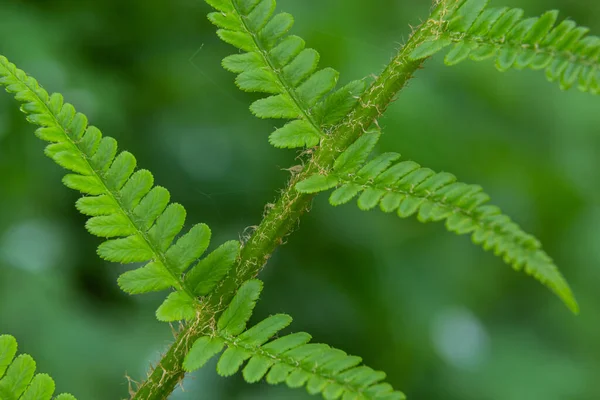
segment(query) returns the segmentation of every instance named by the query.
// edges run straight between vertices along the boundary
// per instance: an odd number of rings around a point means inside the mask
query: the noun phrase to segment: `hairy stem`
[[[174,343],[150,373],[146,381],[141,384],[132,398],[136,400],[166,399],[185,375],[182,362],[195,340],[211,332],[217,318],[230,302],[239,287],[243,282],[256,276],[268,260],[273,252],[293,230],[302,215],[308,208],[314,196],[298,193],[294,188],[295,184],[318,172],[330,170],[337,156],[366,131],[383,113],[400,90],[404,88],[415,72],[422,64],[423,60],[413,61],[407,57],[428,37],[437,32],[445,10],[444,3],[439,3],[428,20],[417,29],[388,65],[383,72],[363,95],[355,108],[320,144],[301,173],[293,176],[277,201],[270,209],[260,224],[245,244],[236,263],[228,276],[215,291],[204,299],[202,309],[194,321],[181,329]]]

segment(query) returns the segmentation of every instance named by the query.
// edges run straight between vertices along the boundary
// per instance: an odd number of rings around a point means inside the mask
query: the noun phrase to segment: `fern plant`
[[[36,80],[0,56],[0,83],[19,101],[28,121],[39,126],[35,135],[49,143],[44,153],[69,172],[62,183],[82,194],[75,207],[89,218],[85,226],[90,233],[106,240],[98,245],[98,255],[107,261],[138,265],[118,278],[119,287],[129,294],[171,291],[156,312],[158,321],[184,321],[173,344],[132,395],[133,399],[166,399],[187,372],[197,370],[222,351],[216,368],[219,375],[230,376],[243,369],[242,376],[250,383],[264,379],[271,384],[284,383],[291,388],[304,387],[312,394],[320,394],[327,400],[401,399],[405,396],[385,381],[386,374],[361,364],[361,359],[324,344],[311,343],[308,333],[290,333],[273,339],[293,321],[287,314],[274,315],[248,329],[247,325],[263,286],[256,278],[269,258],[306,212],[315,194],[335,188],[328,201],[336,207],[358,197],[358,207],[363,210],[378,208],[403,218],[415,215],[420,222],[443,221],[450,232],[471,235],[472,241],[500,257],[517,271],[522,269],[547,286],[576,314],[579,307],[567,282],[540,243],[496,207],[480,186],[462,183],[451,173],[437,173],[412,161],[401,161],[399,153],[374,154],[381,132],[377,120],[427,58],[450,46],[444,61],[451,66],[469,58],[477,61],[494,57],[497,69],[522,68],[542,69],[565,90],[575,85],[581,90],[595,94],[599,92],[600,40],[569,20],[557,23],[557,11],[549,11],[540,17],[524,19],[521,9],[489,8],[487,0],[436,0],[426,21],[418,27],[379,76],[338,86],[339,73],[330,68],[317,69],[319,54],[297,36],[288,34],[294,19],[287,13],[275,14],[275,0],[205,0],[216,10],[207,16],[218,27],[217,36],[240,51],[223,59],[223,67],[237,74],[235,81],[241,90],[266,94],[249,107],[257,117],[288,120],[271,134],[268,141],[277,148],[300,148],[304,163],[246,241],[227,241],[205,257],[212,233],[206,224],[195,224],[184,232],[186,213],[182,205],[171,201],[168,190],[155,184],[151,172],[137,168],[136,158],[127,151],[118,152],[116,140],[104,135],[59,94],[48,94]],[[17,357],[0,382],[3,399],[50,399],[55,386],[46,374],[33,377],[34,363],[28,356]],[[0,377],[16,353],[16,341],[8,335],[0,337]]]
[[[22,354],[16,357],[17,349],[17,341],[13,336],[7,335],[0,335],[0,398],[7,400],[19,399],[26,400],[77,400],[71,394],[61,394],[53,397],[55,390],[55,384],[53,380],[49,375],[41,373],[35,374],[36,364],[33,358],[26,354]]]

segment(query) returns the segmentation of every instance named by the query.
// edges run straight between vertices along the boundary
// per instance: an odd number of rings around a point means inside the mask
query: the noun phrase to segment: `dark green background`
[[[402,220],[378,211],[361,212],[354,204],[332,209],[321,195],[286,246],[278,250],[261,276],[266,284],[255,318],[286,311],[295,318],[292,329],[309,331],[315,339],[363,356],[368,365],[387,371],[390,382],[416,400],[592,400],[600,398],[600,243],[600,159],[600,98],[574,91],[562,92],[536,71],[498,73],[489,62],[448,68],[436,56],[399,97],[381,123],[385,133],[378,151],[395,151],[436,170],[454,172],[462,181],[481,184],[501,207],[529,232],[538,236],[572,284],[583,312],[575,318],[547,289],[461,237],[446,232],[441,224],[420,224],[414,219]],[[213,229],[213,245],[244,236],[260,221],[265,203],[273,201],[290,174],[285,169],[298,163],[295,152],[269,147],[266,136],[280,122],[257,120],[247,109],[254,96],[240,92],[219,63],[233,48],[219,41],[205,16],[210,8],[200,0],[150,1],[99,1],[85,0],[19,1],[3,0],[0,4],[0,52],[35,77],[50,91],[59,91],[106,134],[114,137],[128,150],[187,208],[190,223],[205,222]],[[100,241],[85,232],[83,217],[72,207],[78,195],[59,184],[63,172],[42,154],[43,147],[8,94],[0,96],[0,332],[16,335],[24,351],[36,357],[40,371],[53,374],[61,391],[70,391],[82,400],[126,398],[128,375],[138,380],[171,341],[171,327],[155,320],[153,314],[164,294],[130,297],[119,291],[115,279],[124,268],[101,261],[94,253]],[[427,1],[389,0],[279,0],[279,8],[296,16],[295,32],[322,53],[322,64],[340,70],[342,83],[379,72],[414,26],[427,16]],[[243,384],[240,377],[218,378],[212,365],[191,376],[172,399],[308,399],[304,390]],[[554,7],[600,34],[600,6],[595,0],[493,1],[494,5],[522,6],[532,16]]]

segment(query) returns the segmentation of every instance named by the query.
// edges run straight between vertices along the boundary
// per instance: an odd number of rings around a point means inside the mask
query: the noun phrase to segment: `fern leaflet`
[[[578,306],[569,286],[549,256],[542,250],[540,242],[533,236],[526,233],[497,207],[486,204],[490,199],[480,186],[456,182],[456,177],[448,173],[437,173],[412,161],[397,162],[400,157],[398,153],[384,153],[367,162],[369,156],[380,137],[380,131],[372,131],[365,134],[346,150],[336,161],[332,172],[326,175],[316,174],[297,184],[296,189],[303,193],[316,193],[337,187],[328,200],[335,206],[346,203],[358,196],[358,206],[363,210],[369,210],[379,206],[383,212],[396,212],[399,217],[408,217],[417,213],[419,221],[424,222],[445,220],[447,229],[458,234],[470,234],[474,243],[482,245],[484,249],[492,251],[517,270],[523,269],[554,291],[574,313],[578,313]]]
[[[547,12],[538,18],[523,18],[524,10],[517,8],[487,8],[489,0],[460,0],[449,6],[438,31],[414,51],[410,56],[414,59],[426,58],[448,47],[453,46],[444,59],[447,65],[454,65],[469,58],[476,61],[494,58],[496,68],[502,72],[511,68],[524,69],[545,70],[547,79],[553,82],[558,81],[563,91],[576,85],[582,91],[594,94],[600,93],[600,38],[596,36],[587,36],[588,28],[578,26],[572,20],[565,20],[557,25],[558,11],[554,10]]]
[[[385,378],[385,373],[360,365],[361,359],[324,344],[309,343],[311,336],[306,333],[293,333],[268,342],[274,336],[292,322],[292,318],[284,314],[272,315],[246,331],[246,326],[262,289],[262,282],[258,280],[249,280],[242,285],[229,306],[220,317],[211,335],[202,337],[194,343],[184,362],[184,367],[188,372],[202,367],[212,358],[226,348],[217,365],[217,372],[223,376],[231,376],[238,372],[244,362],[249,360],[243,370],[244,379],[250,383],[258,382],[266,376],[266,381],[271,384],[285,383],[292,388],[305,386],[310,394],[321,393],[325,399],[364,400],[398,400],[406,398],[401,392],[395,391],[388,383],[381,383]]]
[[[15,358],[17,351],[17,341],[13,336],[7,335],[0,335],[0,399],[5,400],[51,400],[55,390],[55,384],[52,378],[46,374],[35,374],[36,364],[33,358],[26,354],[21,354]],[[61,394],[53,398],[56,400],[77,400],[71,394]]]
[[[254,102],[251,106],[251,111],[260,118],[281,118],[293,120],[271,134],[269,140],[272,145],[281,148],[314,147],[325,136],[328,128],[336,124],[351,111],[357,101],[357,96],[366,88],[363,81],[354,81],[334,92],[338,79],[338,72],[330,68],[316,70],[320,55],[313,49],[305,49],[305,42],[297,36],[292,35],[286,36],[293,24],[293,17],[285,12],[274,15],[276,0],[205,0],[218,11],[209,14],[209,20],[219,28],[217,34],[224,41],[245,52],[227,57],[222,61],[225,69],[238,74],[236,81],[237,86],[244,91],[271,94],[272,96]]]
[[[103,137],[99,129],[88,125],[86,116],[78,112],[58,94],[49,95],[34,78],[28,76],[0,55],[0,84],[6,86],[6,91],[14,93],[17,100],[24,103],[21,107],[29,122],[41,126],[35,133],[41,139],[52,143],[45,148],[45,153],[62,167],[73,172],[64,177],[63,182],[67,187],[77,190],[86,195],[77,201],[76,206],[81,213],[91,217],[86,224],[87,230],[94,235],[108,239],[98,247],[98,255],[107,261],[124,263],[147,263],[143,267],[126,272],[119,277],[119,285],[126,293],[135,294],[174,289],[157,311],[157,318],[162,321],[170,321],[194,318],[200,305],[197,297],[207,295],[227,273],[237,257],[241,245],[236,241],[227,242],[196,264],[197,259],[203,255],[209,244],[211,231],[205,224],[197,224],[174,242],[184,226],[186,211],[180,204],[170,202],[169,192],[161,186],[154,186],[153,174],[143,169],[136,171],[136,158],[126,150],[117,155],[117,141],[110,137]]]

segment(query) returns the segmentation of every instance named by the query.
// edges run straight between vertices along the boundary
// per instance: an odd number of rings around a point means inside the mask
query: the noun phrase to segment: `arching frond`
[[[504,72],[510,68],[544,70],[549,81],[558,81],[562,89],[568,89],[575,85],[582,91],[596,94],[600,93],[600,37],[587,35],[589,28],[579,26],[574,22],[567,19],[557,24],[558,11],[554,10],[547,12],[538,18],[523,18],[524,10],[517,8],[487,8],[489,0],[452,0],[447,3],[452,3],[439,26],[439,30],[412,53],[411,58],[418,59],[428,57],[446,48],[451,47],[445,58],[445,64],[454,65],[469,58],[476,61],[493,58],[497,69]]]
[[[457,182],[456,177],[448,173],[437,173],[412,161],[398,162],[400,155],[396,153],[384,153],[366,162],[380,136],[377,130],[363,135],[338,158],[331,173],[327,175],[317,174],[297,184],[296,189],[303,193],[315,193],[335,188],[328,201],[335,206],[346,203],[358,196],[358,206],[363,210],[369,210],[379,206],[382,211],[395,214],[404,218],[416,214],[420,222],[444,221],[447,229],[458,234],[470,234],[474,243],[481,245],[484,249],[492,251],[517,270],[523,269],[554,291],[574,313],[578,313],[578,306],[570,288],[550,257],[542,250],[540,242],[533,236],[526,233],[497,207],[487,204],[490,199],[480,186]]]
[[[265,377],[267,382],[271,384],[286,383],[290,388],[306,387],[309,393],[316,394],[321,393],[325,399],[382,400],[398,400],[406,398],[401,392],[395,391],[388,383],[382,383],[386,375],[361,364],[361,359],[324,344],[309,343],[312,337],[306,333],[294,333],[269,341],[292,322],[292,318],[284,313],[271,316],[248,329],[246,327],[262,289],[262,282],[258,280],[251,280],[242,285],[229,306],[217,321],[211,336],[202,337],[195,342],[184,361],[184,367],[188,372],[202,367],[212,358],[225,349],[217,365],[217,372],[223,376],[232,376],[240,370],[244,362],[248,361],[243,370],[244,379],[250,383],[258,382]]]
[[[53,380],[49,375],[41,373],[35,374],[36,364],[33,358],[26,354],[22,354],[16,357],[18,344],[16,340],[13,336],[7,335],[0,335],[0,399],[5,400],[51,400],[55,390],[55,384]],[[56,400],[77,400],[71,394],[60,394],[53,398]]]
[[[117,282],[126,293],[134,294],[175,289],[157,311],[157,319],[164,321],[194,318],[198,304],[197,297],[207,295],[227,273],[239,253],[239,241],[227,242],[203,259],[197,262],[209,245],[211,230],[204,224],[196,225],[180,236],[186,217],[185,209],[179,204],[170,202],[169,192],[161,186],[154,186],[154,176],[145,169],[136,170],[136,158],[130,153],[125,151],[118,153],[116,139],[104,137],[96,127],[88,126],[87,118],[70,104],[64,102],[61,94],[49,95],[36,81],[17,68],[5,58],[0,55],[0,83],[22,103],[21,110],[26,114],[29,122],[41,126],[35,133],[41,139],[52,143],[46,147],[45,153],[62,167],[72,172],[62,179],[65,185],[85,195],[75,204],[80,212],[91,217],[85,226],[91,234],[108,239],[98,247],[98,255],[107,261],[123,263],[147,263],[142,267],[122,274]]]
[[[272,96],[254,102],[251,107],[251,111],[260,118],[280,118],[293,120],[270,135],[270,143],[276,147],[284,148],[309,147],[317,145],[329,127],[336,124],[354,107],[358,96],[364,89],[364,81],[354,81],[334,92],[338,79],[338,72],[330,68],[317,70],[319,55],[314,49],[306,48],[304,40],[297,36],[287,34],[293,24],[293,17],[286,13],[275,14],[276,0],[205,0],[213,7],[219,11],[209,14],[209,20],[221,29],[216,32],[222,40],[240,49],[243,53],[229,56],[223,60],[223,65],[227,70],[239,74],[236,80],[238,87],[244,91],[266,93]]]

